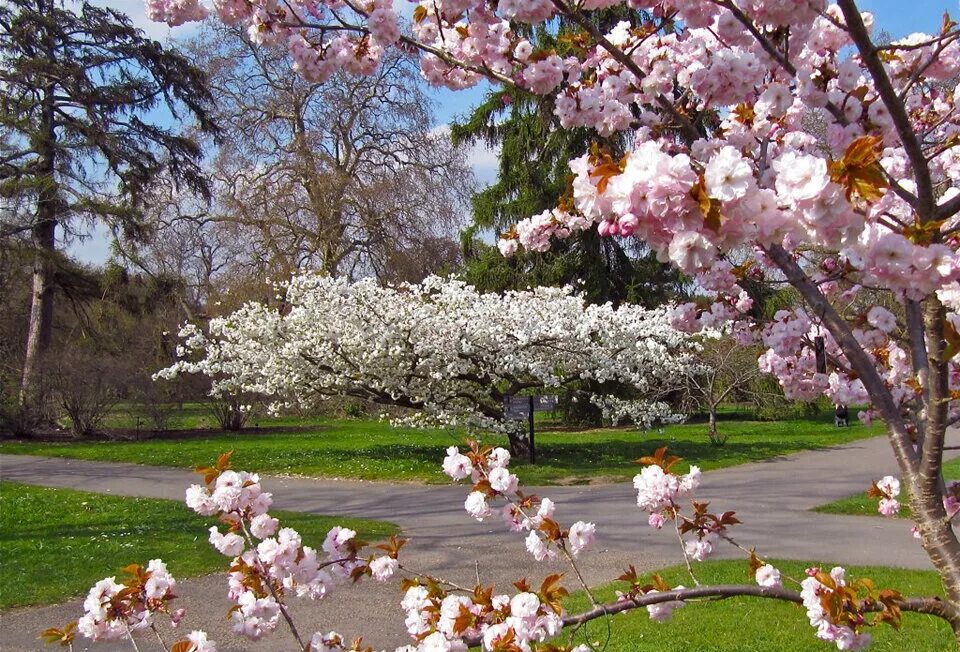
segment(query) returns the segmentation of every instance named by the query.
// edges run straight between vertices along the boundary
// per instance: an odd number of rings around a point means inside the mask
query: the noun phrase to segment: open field
[[[131,563],[146,564],[150,559],[162,558],[177,579],[225,570],[228,560],[209,545],[207,529],[217,521],[198,516],[179,501],[121,497],[73,490],[44,488],[0,481],[0,609],[22,606],[55,603],[82,593],[97,581],[107,576],[120,575],[123,567]],[[382,539],[398,531],[391,523],[352,518],[321,516],[277,511],[272,513],[284,525],[298,530],[306,541],[319,547],[329,528],[339,524],[356,530],[367,541]]]
[[[823,652],[836,647],[817,639],[803,608],[789,603],[753,598],[731,598],[726,600],[689,604],[674,612],[671,620],[665,623],[652,622],[644,608],[611,617],[611,639],[606,652],[631,652],[647,650],[659,652],[688,652],[692,650],[714,650],[728,652]],[[901,652],[939,652],[957,648],[947,623],[935,617],[909,613],[904,615],[902,631],[898,632],[887,626],[871,628],[875,639],[870,651]],[[870,577],[879,588],[893,588],[908,596],[943,595],[938,576],[932,571],[913,571],[881,567],[847,567],[847,578]],[[701,584],[752,583],[746,561],[712,561],[694,566]],[[599,642],[599,650],[608,636],[605,621],[599,618],[588,625],[585,640],[582,629],[575,642]],[[658,572],[669,584],[690,586],[692,582],[684,567],[677,566]],[[802,579],[804,569],[814,563],[774,560],[773,564],[785,575]],[[565,605],[571,613],[586,610],[590,604],[583,594],[576,594]],[[625,589],[626,583],[616,582],[597,591],[597,597],[605,601],[615,600],[615,589]],[[818,563],[829,569],[834,564]]]
[[[0,443],[0,452],[184,467],[208,464],[224,451],[234,451],[233,466],[265,473],[393,481],[446,482],[439,468],[446,447],[465,443],[465,435],[459,431],[394,428],[385,422],[347,419],[310,423],[290,421],[286,424],[303,426],[291,432],[189,433],[184,436],[137,441],[36,442],[10,441]],[[739,414],[722,415],[719,429],[730,438],[723,447],[708,443],[705,423],[697,422],[667,426],[660,431],[642,432],[627,427],[569,432],[537,432],[538,464],[530,465],[518,459],[512,467],[526,484],[568,484],[625,480],[637,473],[636,459],[663,446],[706,471],[846,442],[882,433],[882,423],[867,428],[855,422],[848,428],[834,428],[831,414],[773,422],[754,421]],[[506,445],[506,438],[483,434],[483,443]]]

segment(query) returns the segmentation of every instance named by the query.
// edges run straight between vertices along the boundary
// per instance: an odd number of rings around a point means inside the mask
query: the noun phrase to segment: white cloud
[[[500,147],[498,146],[491,148],[481,141],[477,141],[466,148],[465,156],[468,164],[472,169],[477,181],[483,186],[489,185],[495,181],[499,167]],[[442,123],[431,130],[432,135],[450,135],[450,126]]]

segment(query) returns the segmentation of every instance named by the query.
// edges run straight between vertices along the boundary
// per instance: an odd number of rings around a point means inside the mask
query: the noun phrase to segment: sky
[[[920,31],[931,33],[938,29],[944,12],[949,11],[955,18],[960,17],[960,0],[915,0],[908,2],[901,0],[859,0],[858,7],[874,14],[877,27],[888,32],[896,38]],[[485,84],[469,90],[456,92],[443,89],[432,90],[431,94],[437,106],[436,117],[437,125],[447,125],[457,118],[468,115],[473,107],[480,103],[490,87]],[[196,27],[189,25],[173,28],[151,21],[146,17],[143,0],[90,0],[95,4],[114,8],[128,14],[136,25],[151,37],[158,40],[189,36]],[[86,263],[103,264],[109,258],[109,239],[104,232],[94,229],[82,240],[70,244],[67,251]],[[468,152],[468,159],[480,184],[488,184],[495,179],[497,164],[497,153],[479,145]],[[398,9],[412,7],[414,3],[395,0]]]

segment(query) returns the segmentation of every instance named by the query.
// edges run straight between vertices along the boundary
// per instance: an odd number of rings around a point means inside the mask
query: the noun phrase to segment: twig
[[[676,508],[674,508],[675,518],[674,517],[675,529],[687,570],[695,586],[700,586],[700,583],[696,577],[691,564],[682,535],[680,531],[680,522],[681,518],[677,512]]]
[[[126,615],[122,616],[127,635],[135,652],[141,652],[136,642],[133,637],[133,633],[127,621]]]
[[[150,627],[156,636],[164,651],[169,649],[160,633],[156,627],[155,623],[151,623]]]

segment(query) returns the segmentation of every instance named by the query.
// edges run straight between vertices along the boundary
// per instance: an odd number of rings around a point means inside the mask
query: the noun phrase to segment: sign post
[[[535,396],[529,396],[529,410],[528,417],[529,429],[528,448],[529,462],[533,465],[536,461],[534,429],[534,422],[535,400]]]
[[[553,411],[557,403],[557,396],[532,396],[520,397],[509,395],[504,397],[504,416],[509,419],[521,419],[526,418],[528,422],[528,460],[532,463],[536,463],[535,428],[535,421],[534,416],[536,411]]]

